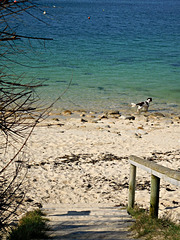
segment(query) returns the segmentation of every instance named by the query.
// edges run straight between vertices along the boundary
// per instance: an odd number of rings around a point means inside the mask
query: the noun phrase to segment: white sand
[[[26,201],[32,201],[32,204],[40,203],[42,204],[49,203],[80,204],[86,203],[91,205],[94,204],[127,205],[128,197],[129,167],[128,157],[132,154],[141,157],[149,158],[162,165],[176,170],[180,170],[180,121],[179,117],[175,116],[162,117],[151,114],[148,116],[141,115],[137,116],[135,120],[130,120],[126,119],[122,116],[117,118],[109,117],[100,119],[92,115],[83,117],[87,122],[82,121],[82,117],[66,117],[58,116],[45,121],[37,126],[28,143],[30,155],[29,172],[26,181],[27,190]],[[161,181],[160,202],[160,216],[169,216],[177,222],[180,222],[180,194],[178,188],[166,182]],[[137,176],[137,180],[136,203],[146,208],[149,208],[150,189],[150,175],[142,170],[138,169]]]
[[[169,117],[169,118],[149,116],[148,118],[142,115],[133,120],[122,119],[124,117],[103,119],[93,122],[89,115],[88,122],[81,122],[81,117],[75,117],[64,118],[58,117],[54,120],[41,124],[36,128],[29,142],[29,146],[32,154],[28,178],[28,184],[29,188],[27,197],[32,198],[35,202],[46,203],[102,203],[118,205],[127,205],[128,193],[129,169],[128,157],[132,154],[141,157],[153,158],[157,163],[176,170],[180,170],[180,121],[178,117]],[[166,182],[161,181],[160,202],[160,215],[171,216],[172,220],[180,221],[180,196],[178,188]],[[150,175],[142,170],[138,169],[137,176],[137,180],[136,203],[146,208],[149,208],[150,186]]]

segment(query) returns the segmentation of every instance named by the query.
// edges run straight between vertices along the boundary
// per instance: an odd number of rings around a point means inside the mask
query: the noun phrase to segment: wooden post
[[[135,166],[131,164],[130,165],[130,173],[129,188],[129,193],[128,204],[128,208],[129,210],[133,208],[134,208],[135,196],[135,192],[136,176],[136,166]]]
[[[157,218],[158,216],[159,200],[159,196],[160,182],[160,178],[157,177],[153,175],[151,175],[151,188],[150,205],[150,216],[154,218]]]

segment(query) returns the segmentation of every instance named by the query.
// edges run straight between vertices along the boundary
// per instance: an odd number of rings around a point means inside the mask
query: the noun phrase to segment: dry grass
[[[144,209],[141,209],[136,207],[136,208],[129,211],[132,216],[136,219],[136,221],[131,228],[132,231],[134,231],[137,238],[142,237],[142,239],[147,240],[158,240],[179,240],[180,238],[180,225],[178,225],[165,218],[160,219],[152,218],[149,215]]]
[[[48,239],[48,237],[46,233],[49,229],[48,225],[47,224],[48,219],[45,218],[43,213],[38,209],[27,213],[22,219],[20,219],[18,226],[11,231],[8,238],[6,239],[11,240],[22,240],[41,239]]]

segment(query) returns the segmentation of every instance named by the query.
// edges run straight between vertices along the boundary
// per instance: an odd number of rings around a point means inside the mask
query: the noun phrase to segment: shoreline
[[[174,118],[178,120],[180,119],[180,111],[174,112],[176,111],[169,111],[163,110],[165,111],[155,110],[150,110],[147,112],[143,111],[139,114],[140,113],[137,113],[136,109],[131,108],[118,110],[119,109],[108,109],[99,111],[86,109],[81,108],[83,109],[64,108],[60,109],[52,108],[52,109],[48,115],[48,118],[51,119],[54,117],[67,118],[77,118],[81,117],[94,118],[100,119],[103,115],[107,118],[123,118],[123,116],[134,116],[140,118],[144,116],[145,117],[152,117],[160,119],[174,119]]]
[[[106,113],[112,111],[119,111],[120,114],[137,114],[136,109],[137,108],[132,108],[130,104],[121,104],[118,106],[108,105],[107,107],[97,106],[85,105],[85,107],[82,107],[74,105],[64,106],[62,102],[62,107],[59,107],[60,104],[61,106],[61,102],[58,102],[58,105],[56,102],[55,104],[52,108],[52,111],[54,114],[61,113],[64,111],[70,111],[73,113],[83,112],[88,113],[92,112],[95,113],[99,114]],[[154,113],[159,112],[165,115],[180,115],[180,105],[175,104],[171,103],[167,104],[167,103],[162,104],[161,102],[159,105],[156,103],[151,103],[149,109],[148,113]],[[143,115],[146,112],[142,112]]]

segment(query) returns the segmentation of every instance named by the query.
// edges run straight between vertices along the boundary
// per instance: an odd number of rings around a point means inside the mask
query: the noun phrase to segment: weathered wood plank
[[[129,162],[135,166],[139,167],[144,170],[155,176],[160,178],[170,183],[179,187],[180,187],[180,172],[171,169],[160,165],[156,163],[142,159],[138,157],[131,155],[129,158]]]
[[[150,216],[153,217],[158,217],[159,200],[160,180],[161,179],[165,180],[166,181],[179,187],[180,187],[180,172],[171,169],[160,165],[150,161],[142,159],[133,155],[132,154],[129,158],[130,166],[130,173],[129,190],[128,209],[130,209],[134,207],[135,193],[136,171],[136,167],[138,167],[150,173],[151,175],[151,187],[150,208]]]
[[[130,167],[130,173],[129,188],[129,192],[128,205],[128,209],[134,208],[135,196],[135,192],[136,176],[136,166],[135,166],[131,164]]]
[[[151,188],[150,205],[150,216],[154,218],[154,217],[158,217],[159,202],[159,198],[160,182],[160,178],[157,177],[153,175],[151,175]]]

